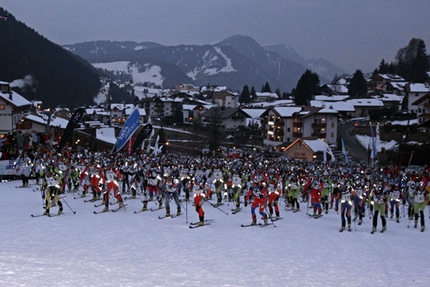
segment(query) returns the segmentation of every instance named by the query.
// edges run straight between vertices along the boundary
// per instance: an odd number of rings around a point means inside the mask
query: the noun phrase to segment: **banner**
[[[345,159],[345,161],[348,165],[349,161],[347,153],[344,142],[343,138],[341,138],[342,150],[342,154],[343,152]]]
[[[135,140],[134,147],[134,151],[137,152],[140,148],[141,150],[141,146],[144,140],[150,136],[153,130],[153,127],[151,123],[147,123],[140,131],[137,136]]]
[[[372,124],[370,123],[371,140],[371,149],[372,147],[371,156],[371,160],[372,164],[375,163],[376,157],[377,157],[376,144],[375,138],[374,136]]]
[[[139,125],[139,112],[138,108],[135,108],[132,112],[129,117],[126,121],[117,138],[117,141],[115,146],[117,151],[121,150],[136,130],[138,129]]]
[[[15,160],[1,160],[0,163],[0,175],[15,175],[17,174],[16,169],[16,164]]]
[[[82,108],[78,108],[80,109],[75,110],[64,131],[59,144],[58,149],[59,151],[63,148],[66,143],[71,143],[73,139],[73,134],[74,130],[78,125],[78,124],[82,117],[86,109]]]

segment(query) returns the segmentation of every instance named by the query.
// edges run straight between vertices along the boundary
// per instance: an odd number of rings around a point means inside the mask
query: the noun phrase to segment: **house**
[[[330,144],[336,144],[337,132],[338,113],[336,110],[312,107],[291,106],[289,107],[269,107],[262,115],[262,126],[264,142],[265,144],[273,146],[279,146],[285,143],[289,144],[298,138],[307,137],[320,138],[325,140]]]
[[[313,140],[311,139],[306,139],[298,138],[283,151],[287,154],[287,157],[297,160],[305,160],[311,162],[317,159],[322,159],[318,157],[323,153],[323,159],[328,160],[334,160],[334,157],[330,147],[327,143],[320,139]]]
[[[372,88],[376,91],[389,92],[385,89],[388,87],[387,84],[392,83],[406,83],[406,80],[400,76],[395,74],[385,74],[380,73],[373,75],[370,80],[370,84]]]
[[[429,92],[411,104],[415,107],[414,110],[416,111],[418,122],[419,125],[423,125],[428,127],[430,123],[430,92]]]
[[[401,110],[402,104],[404,98],[405,97],[397,94],[391,94],[385,93],[381,95],[383,96],[373,96],[373,98],[381,100],[383,103],[384,107],[389,108],[396,110]]]
[[[255,96],[257,97],[253,98],[253,101],[257,103],[260,102],[272,102],[278,99],[279,98],[277,94],[276,93],[264,92],[256,92]]]
[[[139,101],[137,105],[141,108],[145,109],[147,117],[159,118],[168,116],[172,116],[175,112],[181,109],[184,99],[179,97],[175,98],[165,97],[155,97],[151,98],[145,98]]]
[[[63,118],[64,119],[69,120],[70,116],[70,110],[68,108],[64,108],[58,107],[54,109],[54,115],[57,117]]]
[[[212,107],[204,112],[202,115],[202,122],[207,125],[213,122],[217,123],[220,126],[227,130],[230,129],[235,129],[241,126],[246,126],[246,120],[249,116],[239,108],[224,108],[224,109],[217,107]]]
[[[350,116],[355,117],[364,117],[368,116],[370,111],[373,110],[384,107],[384,106],[383,102],[379,99],[371,98],[359,98],[355,99],[351,99],[345,101],[355,107],[355,112]]]
[[[239,103],[238,102],[238,96],[236,93],[232,93],[226,90],[222,90],[224,91],[217,91],[213,92],[212,97],[212,103],[217,105],[218,107],[225,108],[234,108],[238,107]]]
[[[31,107],[31,102],[30,102],[22,96],[12,90],[9,83],[7,82],[0,81],[0,137],[4,137],[8,133],[14,132],[18,129],[17,124],[20,124],[23,116],[23,112]]]
[[[407,110],[410,113],[417,113],[417,105],[413,105],[413,102],[414,103],[426,94],[430,92],[430,88],[428,83],[411,83],[406,86],[406,88]]]

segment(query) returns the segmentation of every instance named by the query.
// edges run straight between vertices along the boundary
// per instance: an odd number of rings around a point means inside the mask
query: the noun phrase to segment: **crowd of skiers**
[[[45,200],[46,215],[50,215],[50,207],[53,202],[58,204],[60,215],[63,209],[59,195],[66,192],[79,192],[81,197],[90,196],[91,201],[102,200],[105,212],[109,210],[111,195],[122,208],[125,197],[133,200],[139,195],[142,201],[142,211],[148,210],[148,203],[154,200],[159,208],[165,207],[166,216],[171,216],[171,199],[176,204],[176,214],[181,214],[182,201],[189,201],[194,198],[193,203],[199,218],[199,224],[204,224],[204,213],[202,205],[207,202],[217,207],[228,201],[236,203],[233,212],[238,212],[249,204],[251,211],[251,225],[257,224],[257,211],[261,216],[264,225],[280,218],[279,200],[284,200],[287,209],[296,212],[303,208],[310,216],[319,217],[331,209],[340,214],[341,222],[340,231],[351,230],[351,222],[357,220],[360,226],[367,212],[372,218],[372,234],[376,230],[379,217],[382,225],[381,233],[387,229],[387,217],[389,216],[399,222],[402,216],[414,221],[415,229],[420,222],[421,231],[425,231],[425,206],[430,196],[429,170],[426,166],[422,172],[406,173],[396,167],[380,167],[356,164],[334,163],[310,163],[293,160],[283,157],[274,159],[256,158],[222,158],[178,156],[172,154],[156,156],[142,154],[134,156],[130,156],[124,153],[92,152],[83,149],[79,150],[66,149],[59,153],[49,150],[20,155],[20,172],[24,187],[28,185],[28,179],[33,178],[41,187],[42,194]]]

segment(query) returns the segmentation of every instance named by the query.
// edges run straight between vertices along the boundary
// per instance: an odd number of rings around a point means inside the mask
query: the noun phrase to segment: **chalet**
[[[388,83],[405,83],[406,81],[405,79],[398,75],[394,74],[383,74],[380,73],[373,75],[370,80],[370,84],[372,88],[376,91],[378,91],[387,92],[386,88]]]
[[[416,111],[418,122],[419,125],[428,126],[426,127],[430,126],[430,92],[429,92],[411,104],[411,105],[415,107],[414,110]]]
[[[306,137],[321,138],[332,144],[336,143],[337,135],[338,112],[334,110],[312,107],[291,106],[289,107],[272,107],[267,109],[262,115],[262,125],[264,141],[265,144],[273,146],[279,146],[285,143],[289,144],[299,138]]]
[[[354,106],[355,110],[355,112],[350,116],[355,117],[365,117],[369,115],[369,111],[380,108],[384,107],[384,106],[383,102],[379,99],[369,98],[358,98],[356,99],[350,99],[346,101],[348,103],[353,106]]]
[[[410,113],[417,113],[417,105],[413,105],[415,102],[425,95],[430,92],[430,88],[428,83],[411,83],[406,86],[407,110]]]
[[[212,103],[217,105],[218,107],[225,108],[234,108],[238,107],[238,96],[236,93],[232,93],[228,91],[224,90],[222,91],[217,91],[213,92],[212,97]]]
[[[253,98],[253,101],[258,103],[259,102],[272,102],[278,99],[279,98],[277,94],[276,93],[262,92],[256,92],[256,96],[254,100]]]
[[[287,155],[288,158],[299,160],[303,160],[311,162],[317,159],[319,160],[323,159],[328,160],[334,160],[334,156],[329,145],[321,139],[311,140],[313,139],[308,139],[298,138],[285,149],[284,151]],[[322,154],[324,158],[320,158]]]
[[[0,136],[5,136],[5,134],[13,132],[18,129],[17,124],[20,124],[23,116],[23,112],[31,107],[31,103],[22,96],[12,90],[8,82],[4,82],[0,81]]]
[[[249,116],[239,108],[227,108],[223,109],[218,107],[212,107],[204,112],[202,115],[203,124],[209,125],[212,122],[216,122],[220,126],[227,130],[230,129],[235,129],[241,126],[246,126],[246,120]]]

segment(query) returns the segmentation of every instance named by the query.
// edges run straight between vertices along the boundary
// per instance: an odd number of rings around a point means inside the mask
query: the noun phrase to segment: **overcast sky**
[[[358,68],[364,72],[370,72],[379,65],[382,58],[391,63],[400,48],[407,46],[411,38],[422,38],[430,46],[430,0],[362,0],[358,1],[348,0],[236,0],[60,0],[0,0],[0,5],[18,19],[53,42],[59,44],[71,44],[88,41],[101,40],[123,41],[127,40],[139,42],[151,41],[166,45],[193,44],[201,45],[215,43],[233,35],[240,34],[250,36],[262,45],[282,43],[293,48],[305,58],[325,58],[346,71],[353,72]]]

